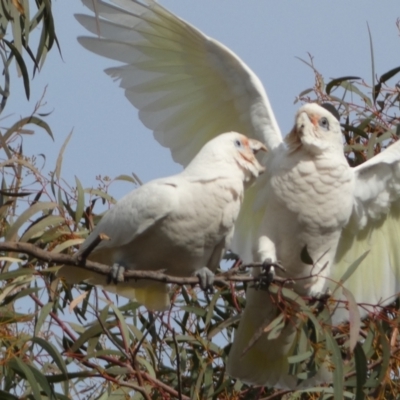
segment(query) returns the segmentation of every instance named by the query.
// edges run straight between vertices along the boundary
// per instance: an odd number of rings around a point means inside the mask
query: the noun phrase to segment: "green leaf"
[[[53,302],[49,302],[43,306],[40,312],[39,316],[36,321],[34,333],[34,340],[38,336],[43,324],[51,311],[54,304]]]
[[[361,129],[360,128],[353,125],[345,124],[341,124],[342,128],[346,130],[347,131],[352,132],[357,135],[366,139],[368,139],[368,135]],[[362,149],[366,148],[364,147],[366,146],[362,146]],[[355,145],[357,145],[356,143]],[[352,146],[354,146],[353,144]]]
[[[373,344],[375,337],[374,331],[373,329],[369,329],[366,337],[362,345],[364,355],[365,353],[368,358],[372,357],[374,353]]]
[[[365,383],[367,379],[368,369],[368,362],[365,355],[362,347],[360,343],[357,343],[354,349],[354,355],[356,371],[356,378],[357,382],[356,395],[355,400],[365,400],[365,395],[363,389]]]
[[[31,371],[35,378],[37,383],[40,385],[47,396],[50,399],[54,398],[54,391],[52,387],[50,385],[44,374],[36,368],[30,365],[28,365],[28,367]],[[42,397],[39,398],[42,399]]]
[[[29,169],[36,175],[41,175],[40,171],[36,168],[28,161],[24,159],[21,158],[17,159],[13,158],[15,159],[10,159],[0,163],[1,168],[9,166],[17,165],[18,169],[19,168],[25,167]]]
[[[98,189],[84,189],[85,193],[87,193],[91,195],[96,195],[108,201],[113,204],[114,204],[117,202],[115,198],[114,198],[108,194]]]
[[[71,131],[65,140],[60,150],[59,154],[57,158],[56,165],[54,172],[55,175],[58,181],[60,179],[61,169],[63,160],[63,156],[66,148],[70,139],[71,139],[72,135],[73,132]]]
[[[207,335],[207,339],[211,340],[213,337],[220,333],[227,328],[234,324],[235,324],[240,321],[241,317],[240,313],[239,315],[235,315],[226,319],[220,323],[216,326],[215,326],[209,331]]]
[[[396,136],[400,137],[400,125],[399,123],[396,127]]]
[[[112,366],[108,368],[105,370],[108,374],[115,375],[126,375],[130,372],[130,368],[117,366],[118,365],[112,365]]]
[[[35,400],[42,400],[40,388],[37,383],[37,379],[29,367],[20,359],[16,357],[9,361],[9,365],[17,374],[21,376],[27,380],[32,390],[33,394]]]
[[[131,176],[123,174],[124,175],[120,175],[115,178],[115,180],[126,181],[134,184],[137,185],[137,181]]]
[[[374,102],[375,102],[380,93],[382,85],[381,82],[379,82],[374,86],[373,91],[373,96]],[[380,103],[378,100],[378,106],[379,104],[382,110],[384,107],[384,105],[380,105]]]
[[[306,89],[299,93],[300,94],[296,97],[300,98],[311,92],[315,91],[314,90],[313,88],[310,88]]]
[[[29,75],[24,61],[23,58],[17,48],[10,42],[9,42],[3,38],[2,40],[10,49],[12,53],[16,60],[21,72],[23,79],[26,97],[29,101],[30,94],[30,90]]]
[[[221,296],[221,292],[222,291],[218,290],[214,293],[213,297],[208,306],[208,310],[205,321],[205,325],[208,326],[212,319],[214,315],[214,311],[216,303],[220,297]]]
[[[78,225],[82,217],[84,209],[85,201],[84,194],[84,190],[79,179],[75,176],[76,185],[77,189],[77,204],[75,214],[75,221]]]
[[[295,392],[296,394],[307,393],[321,393],[325,396],[323,398],[321,395],[320,399],[331,399],[331,395],[336,393],[336,388],[324,387],[313,387],[315,388],[310,388],[302,390],[298,390]],[[350,392],[346,391],[343,391],[342,396],[344,396],[340,399],[343,399],[345,397],[354,400],[354,394]]]
[[[372,81],[372,85],[375,89],[375,69],[374,54],[372,38],[371,32],[369,26],[368,22],[367,25],[370,46],[371,62]],[[376,97],[377,97],[374,90],[373,91],[373,98],[375,102]]]
[[[129,334],[129,330],[127,324],[126,324],[124,315],[121,312],[113,303],[110,303],[109,305],[114,312],[120,323],[121,333],[122,336],[125,343],[129,343],[129,339],[130,335]]]
[[[2,273],[0,274],[0,278],[1,280],[5,280],[14,279],[20,276],[25,276],[23,275],[30,276],[36,273],[36,271],[31,269],[26,268],[23,268],[9,272]]]
[[[306,360],[312,356],[313,355],[313,351],[310,350],[304,353],[292,356],[288,357],[288,363],[292,364],[294,363],[298,363]]]
[[[64,218],[60,216],[56,215],[49,215],[40,219],[32,225],[31,225],[27,231],[23,233],[22,237],[20,238],[20,242],[27,242],[32,239],[36,237],[37,235],[42,234],[47,230],[56,226],[61,227],[65,222]]]
[[[352,76],[346,76],[338,78],[337,78],[330,81],[326,86],[326,94],[330,95],[331,90],[335,87],[338,86],[340,86],[342,82],[352,80],[357,80],[361,79],[360,77]]]
[[[33,287],[34,288],[28,288],[21,290],[16,293],[14,293],[5,297],[4,301],[2,301],[1,305],[4,306],[13,302],[14,302],[19,299],[30,295],[33,294],[37,294],[37,293],[40,289],[36,287],[37,288]]]
[[[4,137],[5,140],[9,140],[13,133],[18,132],[20,131],[22,127],[28,124],[34,124],[41,128],[42,128],[48,133],[50,137],[54,140],[54,137],[50,127],[46,122],[39,118],[35,116],[29,116],[31,117],[26,117],[21,119],[12,126],[5,132]]]
[[[51,252],[54,253],[59,253],[63,251],[68,248],[81,244],[84,240],[83,238],[78,238],[80,239],[71,239],[64,242],[56,246]]]
[[[186,311],[192,314],[194,314],[200,317],[206,317],[207,313],[208,312],[204,309],[199,307],[191,306],[183,306],[182,305],[181,310]]]
[[[391,354],[390,353],[390,344],[387,338],[383,329],[380,321],[376,321],[376,325],[378,329],[379,333],[379,341],[381,346],[382,352],[382,360],[383,360],[379,368],[378,382],[382,382],[384,378],[386,375],[387,370],[389,366]]]
[[[35,192],[13,192],[0,190],[0,194],[5,195],[3,196],[14,197],[24,197],[32,195]]]
[[[287,299],[297,304],[303,309],[309,309],[308,305],[306,303],[302,297],[292,289],[284,287],[282,287],[279,285],[271,284],[268,289],[271,293],[275,294],[280,293]]]
[[[400,72],[400,67],[396,67],[381,75],[380,79],[380,82],[384,83],[388,80],[390,79],[398,73]]]
[[[349,82],[345,81],[340,84],[340,86],[341,86],[346,90],[354,93],[358,95],[368,106],[372,107],[372,103],[370,99],[354,85]]]
[[[5,238],[5,241],[14,241],[16,237],[19,230],[23,224],[27,223],[32,216],[38,212],[46,210],[52,210],[57,207],[57,204],[52,202],[38,202],[30,207],[21,214],[10,228]]]
[[[138,356],[137,359],[137,360],[147,371],[153,378],[156,378],[156,374],[155,371],[153,367],[147,359]]]
[[[328,351],[329,349],[332,354],[332,363],[334,367],[333,375],[334,400],[342,400],[343,392],[343,362],[340,350],[337,343],[335,341],[329,328],[327,327],[325,330],[325,334]]]
[[[340,287],[341,287],[343,283],[347,281],[350,277],[357,269],[359,266],[367,256],[369,254],[370,250],[368,250],[365,252],[359,257],[347,268],[345,272],[339,280],[338,284],[337,285],[333,291],[334,292]]]
[[[103,328],[100,324],[96,323],[94,325],[84,331],[80,336],[74,343],[69,350],[72,353],[76,352],[82,346],[91,338],[99,336],[104,333],[103,332]],[[105,328],[110,329],[116,325],[116,323],[105,322],[104,324]]]
[[[352,353],[358,341],[360,329],[361,329],[361,318],[358,306],[353,295],[349,290],[342,286],[342,291],[348,302],[349,318],[350,329],[349,336],[349,349]]]
[[[23,36],[21,24],[20,13],[18,9],[17,8],[15,3],[11,2],[10,5],[10,13],[12,18],[12,22],[11,26],[13,35],[13,43],[20,54],[21,52],[22,54],[22,36]]]
[[[30,340],[34,343],[35,343],[47,351],[52,360],[57,365],[63,375],[64,373],[66,378],[68,373],[67,367],[61,355],[54,346],[53,344],[39,337],[34,337]]]
[[[267,336],[269,340],[273,340],[279,337],[281,333],[285,326],[285,320],[283,320],[280,322],[275,326],[271,329],[271,326],[267,327],[271,330]]]
[[[17,397],[9,393],[2,390],[0,390],[0,398],[3,400],[20,400],[20,397]]]

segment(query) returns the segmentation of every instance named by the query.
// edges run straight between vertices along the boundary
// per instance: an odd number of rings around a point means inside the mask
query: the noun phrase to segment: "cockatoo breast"
[[[279,260],[286,269],[285,276],[293,278],[307,277],[319,272],[318,276],[323,279],[313,278],[307,281],[313,285],[310,289],[305,292],[303,287],[306,281],[300,281],[297,290],[304,294],[309,293],[316,294],[323,290],[326,280],[322,278],[328,274],[332,264],[342,229],[347,223],[352,212],[354,195],[354,175],[345,158],[343,153],[327,152],[317,155],[313,155],[304,148],[300,148],[296,151],[286,150],[277,155],[267,169],[270,173],[270,186],[267,210],[261,229],[264,235],[260,240],[258,251],[261,259],[269,258]],[[312,266],[302,263],[300,254],[305,246],[316,265]],[[272,251],[269,243],[274,243],[274,251]]]
[[[297,215],[296,222],[310,231],[327,231],[341,229],[348,221],[353,207],[354,175],[343,154],[325,154],[315,157],[311,157],[304,151],[299,150],[295,153],[287,154],[286,158],[280,162],[281,167],[271,178],[271,186],[277,203]]]

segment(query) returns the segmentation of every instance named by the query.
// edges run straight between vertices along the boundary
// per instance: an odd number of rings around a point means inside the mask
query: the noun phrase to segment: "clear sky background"
[[[400,39],[396,21],[400,14],[400,5],[395,1],[378,2],[370,0],[358,1],[341,0],[331,1],[304,0],[300,1],[244,0],[160,0],[160,3],[208,35],[220,41],[239,55],[260,78],[264,85],[283,133],[290,131],[297,105],[292,104],[301,91],[314,85],[313,71],[295,57],[307,59],[309,53],[314,56],[314,64],[326,79],[348,75],[361,76],[371,83],[371,63],[367,25],[368,21],[373,38],[376,71],[378,75],[400,65]],[[15,114],[1,121],[1,126],[10,126],[18,117],[30,114],[47,84],[46,105],[40,112],[54,111],[46,120],[52,128],[55,138],[54,143],[41,131],[25,139],[25,153],[34,154],[45,152],[47,159],[46,170],[52,170],[61,145],[70,131],[74,133],[64,157],[63,176],[73,185],[75,175],[79,177],[84,187],[96,186],[95,176],[99,174],[113,176],[134,172],[144,181],[178,172],[182,167],[173,163],[169,150],[161,147],[138,119],[137,112],[125,97],[123,91],[103,72],[104,68],[115,65],[113,61],[104,59],[83,49],[75,38],[86,33],[73,17],[73,13],[88,13],[79,0],[55,0],[53,4],[56,29],[62,52],[62,60],[55,48],[50,54],[41,73],[36,76],[32,84],[31,102],[27,102],[23,96],[22,79],[12,80],[12,94],[4,115]],[[123,185],[115,187],[112,194],[118,198],[131,188]]]

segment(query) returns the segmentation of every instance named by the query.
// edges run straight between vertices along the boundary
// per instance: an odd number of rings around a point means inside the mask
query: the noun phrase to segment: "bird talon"
[[[325,292],[321,292],[314,295],[312,299],[313,304],[315,301],[316,305],[316,309],[317,313],[320,313],[323,309],[325,305],[326,305],[328,300],[331,297],[332,293],[332,292],[328,287]]]
[[[281,270],[281,271],[285,272],[284,268],[278,261],[274,262],[270,259],[266,259],[262,264],[261,269],[261,273],[258,277],[259,279],[256,285],[257,288],[262,289],[268,288],[271,283],[272,283],[276,276],[276,272],[275,270],[276,268]]]
[[[214,273],[207,268],[208,267],[203,267],[195,273],[195,277],[196,275],[198,277],[200,282],[199,283],[202,290],[206,293],[213,294],[214,290],[213,285],[215,277]]]
[[[117,263],[115,263],[111,268],[110,273],[109,273],[107,282],[108,284],[112,283],[116,284],[122,282],[125,280],[124,275],[125,271],[125,267]]]
[[[270,284],[274,279],[276,275],[275,268],[277,265],[278,264],[274,262],[273,263],[271,259],[265,259],[261,267],[262,273],[265,277],[268,283],[268,287]]]

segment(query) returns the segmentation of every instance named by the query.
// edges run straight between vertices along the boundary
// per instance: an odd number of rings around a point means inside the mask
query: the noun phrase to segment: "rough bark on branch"
[[[22,253],[36,258],[49,264],[56,264],[69,265],[82,268],[101,274],[106,275],[110,274],[111,267],[103,264],[64,254],[50,252],[28,243],[14,242],[0,242],[0,252],[5,252]],[[171,276],[159,271],[151,271],[129,270],[124,273],[125,280],[134,279],[148,279],[165,283],[184,285],[195,285],[200,283],[198,277],[179,277]],[[249,275],[231,273],[229,270],[227,273],[216,275],[214,282],[217,285],[227,285],[231,282],[260,282],[260,279]],[[245,265],[240,268],[261,267],[262,263],[254,263]],[[277,277],[273,280],[280,283],[285,283],[289,280]]]

